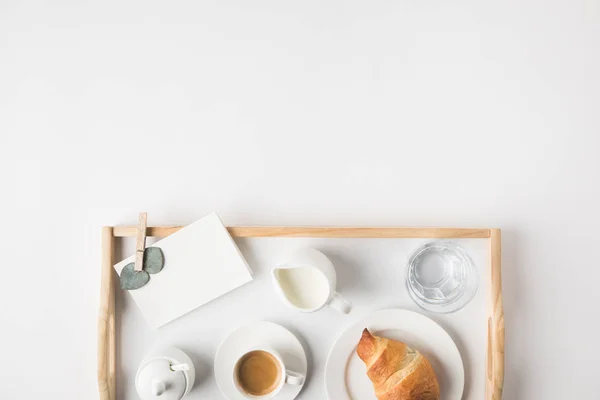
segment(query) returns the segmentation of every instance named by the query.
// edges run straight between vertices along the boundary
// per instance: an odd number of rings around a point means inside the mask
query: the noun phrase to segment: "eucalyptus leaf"
[[[140,288],[144,286],[148,283],[150,279],[150,275],[145,270],[139,271],[135,271],[135,263],[129,263],[122,269],[120,277],[120,285],[122,289],[127,290],[135,290]]]
[[[145,249],[143,259],[143,270],[150,274],[155,274],[159,272],[163,269],[164,263],[164,255],[161,249],[157,247],[149,247]]]

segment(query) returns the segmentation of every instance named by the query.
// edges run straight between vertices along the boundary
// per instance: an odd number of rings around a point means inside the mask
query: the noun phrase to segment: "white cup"
[[[286,369],[285,365],[282,358],[277,351],[270,348],[260,347],[248,351],[241,355],[236,362],[232,371],[234,383],[238,393],[248,399],[258,399],[265,400],[274,398],[283,388],[286,384],[293,385],[302,385],[305,379],[304,375]],[[246,355],[256,351],[260,351],[268,353],[274,358],[278,365],[279,371],[279,381],[277,386],[269,393],[262,395],[252,395],[243,389],[238,380],[238,371],[239,365]]]
[[[345,314],[349,313],[353,305],[336,292],[336,274],[334,266],[327,256],[314,248],[306,248],[295,253],[287,260],[272,270],[273,283],[277,292],[285,303],[292,308],[304,312],[312,312],[317,311],[326,306],[331,307]]]

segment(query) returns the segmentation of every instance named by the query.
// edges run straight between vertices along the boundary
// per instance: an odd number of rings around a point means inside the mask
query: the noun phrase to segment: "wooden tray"
[[[487,311],[487,336],[485,400],[501,400],[504,377],[504,322],[501,281],[501,233],[499,229],[426,228],[333,227],[228,227],[229,233],[234,237],[308,237],[331,238],[444,238],[451,239],[468,238],[487,239],[490,247],[489,270],[486,295]],[[136,236],[137,227],[133,226],[102,227],[101,297],[98,324],[98,387],[101,400],[116,400],[116,360],[115,291],[116,273],[113,268],[115,243],[116,238]],[[166,237],[182,228],[178,226],[169,227],[147,227],[147,236]]]

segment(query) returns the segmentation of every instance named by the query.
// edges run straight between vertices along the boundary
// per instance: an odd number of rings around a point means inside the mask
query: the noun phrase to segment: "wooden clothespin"
[[[134,270],[137,271],[142,271],[143,267],[143,262],[145,247],[146,238],[147,220],[147,213],[142,211],[139,215],[139,221],[136,238],[136,250]]]

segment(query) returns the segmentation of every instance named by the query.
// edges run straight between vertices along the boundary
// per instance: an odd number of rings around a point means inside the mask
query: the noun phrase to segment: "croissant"
[[[440,400],[439,385],[433,369],[427,359],[419,352],[401,342],[372,335],[368,329],[364,329],[357,348],[357,354],[365,362],[367,369],[367,374],[373,384],[378,400]]]

